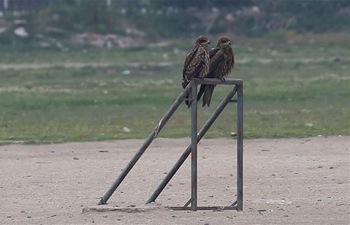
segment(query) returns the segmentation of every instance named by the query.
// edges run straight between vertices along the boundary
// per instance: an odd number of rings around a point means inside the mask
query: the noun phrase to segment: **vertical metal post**
[[[243,209],[243,83],[240,85],[238,85],[237,96],[237,211],[242,211]]]
[[[197,86],[196,82],[192,82],[191,93],[192,102],[191,103],[191,201],[191,210],[196,212],[197,208]]]

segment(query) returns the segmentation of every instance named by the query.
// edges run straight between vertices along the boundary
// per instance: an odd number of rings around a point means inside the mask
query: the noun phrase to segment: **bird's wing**
[[[183,73],[183,79],[187,78],[185,76],[187,72],[187,67],[188,69],[189,65],[191,62],[195,54],[195,52],[197,49],[198,48],[194,48],[186,57],[184,64]]]
[[[207,77],[212,78],[219,78],[219,76],[218,72],[222,71],[224,57],[224,53],[222,51],[219,47],[215,48],[210,52],[210,67],[209,72]]]
[[[193,78],[203,77],[208,71],[209,67],[209,55],[207,51],[201,46],[198,46],[192,50],[188,55],[186,58],[184,65],[183,74],[183,78],[187,79],[188,81],[192,79]]]
[[[234,54],[232,48],[230,46],[226,46],[224,51],[224,61],[223,66],[221,72],[221,77],[227,76],[231,71],[234,67]]]

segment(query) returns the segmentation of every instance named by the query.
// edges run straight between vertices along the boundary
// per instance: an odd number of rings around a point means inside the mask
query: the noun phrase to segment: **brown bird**
[[[231,40],[227,37],[221,37],[218,41],[216,47],[211,50],[209,54],[210,56],[210,62],[209,71],[205,78],[218,78],[224,81],[225,79],[234,67],[234,55],[233,51],[231,47]],[[197,97],[198,101],[204,93],[202,106],[208,105],[209,108],[211,99],[214,89],[217,85],[210,85],[202,84],[198,93]]]
[[[182,79],[182,86],[184,89],[193,78],[201,78],[205,76],[208,72],[209,70],[209,61],[210,63],[209,54],[209,50],[208,46],[210,43],[208,37],[204,36],[199,36],[196,41],[195,45],[191,51],[187,56],[185,60],[184,65]],[[190,108],[190,103],[189,101],[185,101],[186,105]],[[190,97],[188,95],[186,98]]]

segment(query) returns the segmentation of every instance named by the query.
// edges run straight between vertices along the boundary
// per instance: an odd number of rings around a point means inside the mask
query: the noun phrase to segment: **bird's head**
[[[231,42],[229,38],[224,36],[222,38],[221,36],[219,40],[218,41],[217,46],[226,46],[231,45]]]
[[[204,36],[199,36],[196,41],[196,44],[199,44],[206,47],[211,44],[210,43],[210,42],[208,37]]]

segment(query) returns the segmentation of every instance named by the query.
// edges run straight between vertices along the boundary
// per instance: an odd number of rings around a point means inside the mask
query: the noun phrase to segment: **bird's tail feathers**
[[[206,85],[204,84],[203,83],[200,87],[200,89],[197,95],[197,100],[198,102],[201,98],[205,90]]]
[[[206,85],[205,88],[204,92],[203,101],[202,107],[204,107],[206,104],[209,108],[211,100],[212,96],[215,86],[216,85]]]

